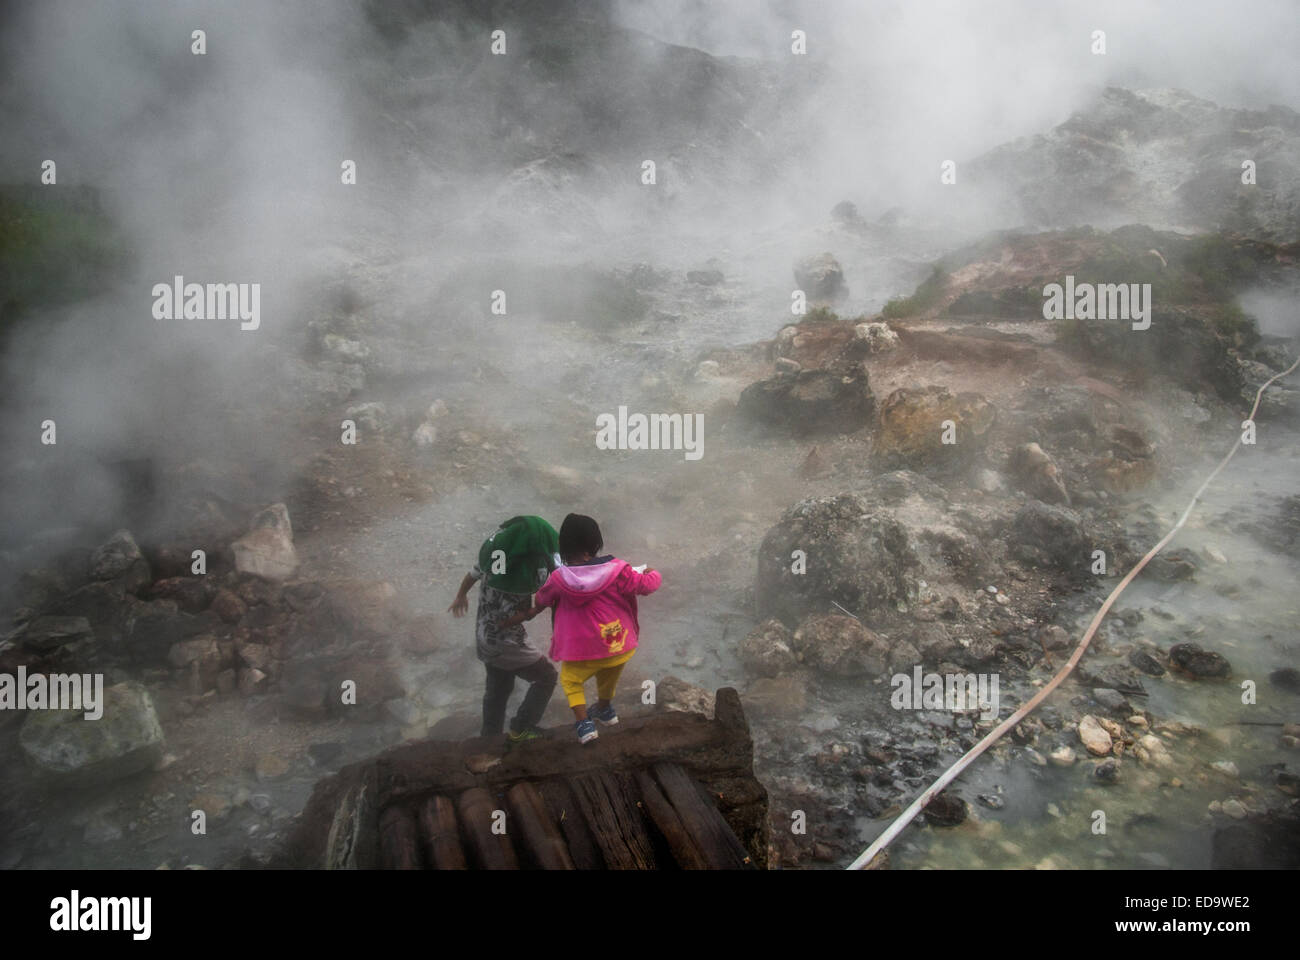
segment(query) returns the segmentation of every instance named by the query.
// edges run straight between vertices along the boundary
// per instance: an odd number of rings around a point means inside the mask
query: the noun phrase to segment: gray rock
[[[40,771],[62,784],[79,787],[98,785],[120,779],[149,769],[163,757],[164,737],[152,699],[144,687],[134,683],[121,683],[104,690],[103,715],[97,720],[86,719],[83,711],[48,711],[30,714],[21,728],[18,741],[24,753]]]
[[[742,663],[748,671],[762,677],[775,677],[786,673],[797,665],[796,655],[793,649],[793,638],[790,631],[778,620],[771,619],[756,627],[740,642],[738,652]]]
[[[38,654],[45,654],[71,643],[75,643],[93,637],[94,633],[88,618],[77,616],[41,616],[30,622],[22,631],[18,639],[25,649]]]

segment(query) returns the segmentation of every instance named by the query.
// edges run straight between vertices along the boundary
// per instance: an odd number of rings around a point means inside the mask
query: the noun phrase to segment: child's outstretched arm
[[[642,572],[637,572],[634,568],[629,567],[625,569],[624,574],[627,578],[624,584],[626,588],[625,592],[638,595],[647,595],[656,591],[662,585],[662,576],[656,569],[648,567]]]
[[[468,608],[468,592],[479,579],[469,572],[463,579],[452,603],[448,610],[453,616],[458,618],[464,616]]]

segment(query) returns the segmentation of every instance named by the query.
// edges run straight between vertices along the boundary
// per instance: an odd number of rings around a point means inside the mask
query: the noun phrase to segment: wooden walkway
[[[551,738],[508,748],[503,737],[410,743],[343,770],[318,784],[275,866],[342,869],[763,869],[767,853],[767,795],[752,771],[752,743],[737,693],[726,687],[717,693],[715,720],[687,713],[665,713],[623,721],[589,745],[579,745],[563,731]]]

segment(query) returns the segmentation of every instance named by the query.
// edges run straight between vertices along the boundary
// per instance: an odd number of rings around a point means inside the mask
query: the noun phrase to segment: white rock
[[[1238,767],[1233,761],[1220,761],[1210,764],[1214,769],[1228,776],[1236,778],[1240,776]]]
[[[412,436],[412,440],[417,447],[422,448],[427,448],[432,446],[436,442],[437,436],[437,430],[435,425],[429,421],[425,421],[415,430]]]
[[[1076,754],[1074,750],[1067,746],[1062,746],[1050,754],[1050,758],[1053,763],[1059,766],[1072,766],[1076,760]]]
[[[1222,803],[1222,812],[1226,815],[1234,819],[1243,819],[1247,814],[1247,810],[1241,802],[1235,799],[1231,799]]]
[[[1096,718],[1090,715],[1086,715],[1081,720],[1078,727],[1078,731],[1081,742],[1092,755],[1103,756],[1110,754],[1112,747],[1112,740],[1110,735],[1098,722]]]

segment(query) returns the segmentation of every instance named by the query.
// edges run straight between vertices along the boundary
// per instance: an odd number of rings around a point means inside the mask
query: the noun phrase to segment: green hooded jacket
[[[526,595],[535,592],[557,566],[558,546],[558,532],[543,518],[535,516],[517,516],[504,521],[498,530],[483,543],[480,549],[477,566],[484,576],[484,584],[506,593]],[[493,555],[497,550],[504,552],[504,572],[497,572],[502,569],[501,557],[494,563]]]

